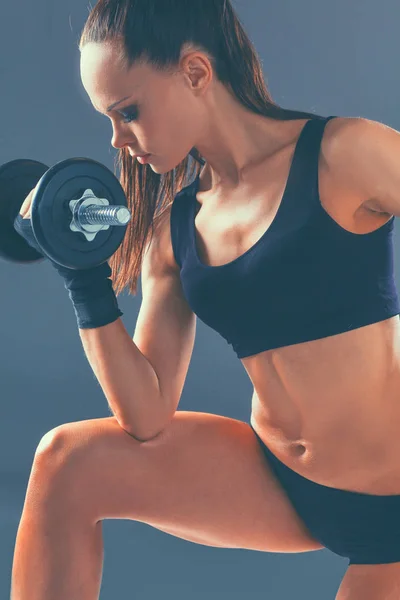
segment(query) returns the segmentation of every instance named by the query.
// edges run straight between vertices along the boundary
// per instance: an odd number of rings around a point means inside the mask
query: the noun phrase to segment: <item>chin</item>
[[[150,162],[152,163],[148,163],[152,170],[156,173],[160,175],[164,175],[167,174],[172,171],[178,167],[180,163],[175,163],[175,162],[169,165],[167,164],[154,163]]]
[[[171,169],[166,169],[162,167],[156,165],[152,163],[148,163],[147,166],[150,167],[153,172],[159,175],[163,175],[167,174],[170,170]]]
[[[167,174],[175,169],[187,158],[188,154],[184,154],[183,156],[176,159],[172,162],[172,161],[168,164],[167,160],[164,161],[159,159],[158,156],[154,161],[147,163],[154,173],[161,175]]]

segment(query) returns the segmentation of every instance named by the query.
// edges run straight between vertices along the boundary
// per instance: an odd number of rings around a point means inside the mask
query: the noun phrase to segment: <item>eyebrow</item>
[[[107,108],[107,112],[110,112],[120,104],[130,98],[130,96],[128,96],[114,103]]]

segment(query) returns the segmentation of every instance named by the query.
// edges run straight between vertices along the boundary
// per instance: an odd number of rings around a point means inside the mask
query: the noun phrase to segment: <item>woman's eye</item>
[[[129,123],[134,121],[138,119],[139,113],[137,109],[127,109],[125,110],[121,110],[119,111],[121,115],[123,118],[124,123]]]

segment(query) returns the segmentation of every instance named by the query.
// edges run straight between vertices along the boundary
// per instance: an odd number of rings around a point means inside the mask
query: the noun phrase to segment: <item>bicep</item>
[[[178,406],[186,378],[193,350],[196,330],[196,318],[184,297],[178,269],[174,268],[168,258],[171,249],[169,244],[167,223],[164,227],[164,234],[153,241],[145,255],[142,266],[141,276],[142,282],[142,301],[133,338],[135,344],[150,363],[157,374],[162,395],[175,410]]]

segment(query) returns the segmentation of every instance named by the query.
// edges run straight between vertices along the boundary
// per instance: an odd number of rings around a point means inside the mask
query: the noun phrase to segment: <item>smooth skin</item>
[[[188,46],[183,49],[180,65],[173,73],[161,73],[146,65],[134,65],[128,72],[124,66],[117,46],[110,44],[89,44],[83,48],[81,56],[81,79],[93,106],[96,110],[110,119],[113,131],[112,144],[116,149],[126,148],[131,154],[153,154],[149,165],[155,173],[164,174],[175,168],[195,146],[207,162],[205,174],[213,191],[232,190],[251,176],[251,170],[280,147],[283,139],[287,139],[287,132],[279,121],[255,114],[247,109],[215,78],[208,56]],[[126,99],[109,113],[106,109],[121,99]]]
[[[249,425],[229,418],[209,414],[178,411],[169,426],[153,441],[139,442],[123,431],[114,418],[98,419],[62,425],[43,437],[36,453],[18,533],[12,576],[12,600],[93,600],[99,597],[103,563],[102,519],[129,519],[142,522],[180,538],[204,545],[225,548],[239,548],[270,552],[305,552],[323,548],[307,532],[271,472],[255,437]]]
[[[102,521],[106,519],[129,519],[143,522],[170,534],[193,542],[215,547],[249,549],[268,552],[306,552],[323,548],[305,528],[270,469],[249,425],[233,419],[204,413],[176,411],[172,420],[158,436],[151,440],[139,441],[125,431],[115,418],[89,420],[61,425],[44,436],[36,451],[16,540],[12,576],[11,600],[94,600],[99,598],[103,565]],[[178,165],[194,146],[208,162],[203,173],[203,186],[217,191],[222,203],[225,194],[244,182],[254,168],[280,147],[287,134],[282,123],[247,111],[215,78],[207,56],[193,49],[183,53],[179,69],[173,74],[160,74],[145,65],[136,65],[129,72],[124,69],[118,46],[90,44],[83,49],[81,57],[82,82],[94,107],[110,118],[113,130],[112,144],[116,148],[127,147],[132,154],[152,153],[151,168],[159,174],[168,172]],[[177,405],[186,378],[194,343],[195,319],[184,299],[177,269],[173,268],[168,222],[166,218],[157,251],[149,250],[143,272],[143,298],[133,340],[155,370],[171,399]],[[371,569],[350,571],[344,578],[337,600],[393,600],[382,593],[370,595],[380,589]],[[133,103],[139,106],[139,118],[127,121],[127,110]],[[123,98],[127,99],[108,113],[106,108]],[[28,201],[22,212],[30,210]],[[393,568],[385,573],[393,576]]]

